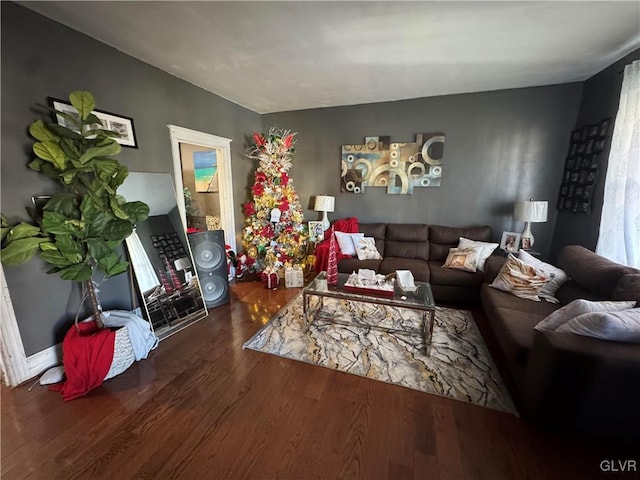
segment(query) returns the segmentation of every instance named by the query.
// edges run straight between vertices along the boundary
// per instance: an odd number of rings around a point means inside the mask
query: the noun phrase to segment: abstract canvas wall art
[[[365,143],[361,145],[343,145],[341,159],[341,191],[349,193],[363,193],[366,187],[387,187],[387,194],[412,194],[414,187],[437,187],[441,185],[445,133],[416,134],[416,143],[390,143],[390,136],[365,137]]]

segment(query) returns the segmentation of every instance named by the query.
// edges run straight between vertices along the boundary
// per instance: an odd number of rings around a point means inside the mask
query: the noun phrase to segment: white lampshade
[[[322,212],[333,212],[335,205],[335,199],[333,196],[319,195],[317,197],[316,195],[314,210]]]
[[[531,200],[528,201],[515,202],[514,212],[514,216],[517,221],[539,223],[547,221],[548,201],[535,201]]]

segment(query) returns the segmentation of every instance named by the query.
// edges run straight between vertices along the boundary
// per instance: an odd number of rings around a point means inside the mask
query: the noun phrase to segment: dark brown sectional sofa
[[[450,248],[457,247],[460,237],[487,242],[491,241],[491,226],[478,226],[462,228],[421,224],[359,223],[359,230],[367,237],[375,238],[377,249],[383,258],[379,260],[359,260],[355,258],[346,258],[341,260],[338,265],[339,272],[350,273],[361,268],[371,269],[383,274],[388,274],[398,270],[410,270],[416,280],[430,282],[436,303],[466,303],[477,301],[479,297],[479,291],[484,279],[484,272],[471,273],[442,267]]]
[[[494,255],[487,260],[485,282],[481,288],[481,302],[502,357],[500,364],[505,365],[520,398],[524,413],[551,426],[622,438],[640,438],[640,344],[609,341],[568,333],[535,330],[534,326],[555,310],[577,299],[594,300],[634,300],[640,303],[640,271],[608,260],[581,246],[572,245],[563,248],[559,255],[557,264],[571,277],[556,293],[559,304],[533,301],[517,297],[489,286],[506,260]]]

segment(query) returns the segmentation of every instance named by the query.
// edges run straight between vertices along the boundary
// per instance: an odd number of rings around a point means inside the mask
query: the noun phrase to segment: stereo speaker
[[[228,303],[230,300],[226,254],[224,236],[224,230],[213,230],[188,234],[196,269],[205,303],[208,308],[216,307]]]

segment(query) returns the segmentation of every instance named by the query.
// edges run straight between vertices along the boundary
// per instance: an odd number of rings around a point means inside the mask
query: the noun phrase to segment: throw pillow
[[[555,299],[555,294],[560,287],[569,279],[568,275],[561,269],[547,263],[541,261],[523,250],[519,250],[518,259],[532,266],[547,275],[550,279],[539,292],[539,297],[551,303],[560,303],[556,297]]]
[[[359,239],[364,237],[364,233],[347,233],[343,232],[335,231],[336,240],[337,240],[340,250],[343,255],[356,256],[356,246]]]
[[[640,308],[634,308],[620,311],[608,312],[595,312],[582,314],[568,321],[559,327],[556,331],[559,332],[571,333],[600,339],[624,342],[640,343]]]
[[[535,268],[517,259],[513,254],[509,253],[506,261],[502,267],[496,278],[489,286],[512,294],[518,297],[536,301],[540,301],[538,294],[544,285],[549,279],[546,275]]]
[[[459,241],[458,248],[479,248],[478,261],[477,270],[484,272],[485,263],[487,259],[499,245],[498,243],[493,243],[471,240],[460,236]]]
[[[580,315],[595,312],[605,312],[620,311],[630,309],[636,306],[636,302],[632,301],[591,301],[583,299],[577,299],[550,314],[537,324],[534,328],[538,330],[555,331],[562,325],[568,321]]]
[[[461,270],[469,272],[477,272],[478,256],[479,254],[477,249],[467,248],[469,249],[459,248],[451,248],[445,261],[442,268],[448,268]]]
[[[365,237],[359,239],[357,248],[356,249],[357,256],[359,260],[376,259],[380,259],[382,258],[376,247],[375,243],[375,239],[372,237]]]

